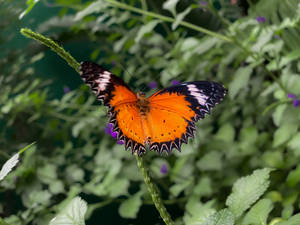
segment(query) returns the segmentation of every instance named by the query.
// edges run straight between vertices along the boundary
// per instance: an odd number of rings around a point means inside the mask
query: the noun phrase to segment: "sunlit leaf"
[[[49,225],[60,225],[64,224],[73,225],[85,225],[84,216],[87,210],[87,203],[79,197],[75,197],[67,206],[67,207],[55,217],[51,220]]]
[[[243,220],[243,225],[258,225],[267,224],[267,219],[269,214],[273,208],[273,204],[271,200],[269,199],[262,199],[255,204],[246,215]]]
[[[139,42],[143,37],[145,34],[150,32],[153,31],[153,30],[160,21],[158,20],[153,20],[151,21],[145,25],[140,28],[135,38],[135,42]]]
[[[176,15],[175,20],[172,24],[172,30],[175,30],[183,19],[185,18],[185,16],[189,14],[192,9],[193,8],[189,7],[182,12]]]
[[[234,216],[231,211],[227,209],[224,209],[212,215],[204,221],[201,225],[233,225],[234,223]]]
[[[266,168],[264,169],[255,170],[251,175],[241,178],[235,182],[230,195],[226,200],[226,204],[236,217],[237,218],[254,203],[258,200],[261,195],[265,192],[268,187],[270,182],[269,179],[269,173],[273,170]]]
[[[174,17],[176,14],[176,6],[179,1],[180,0],[166,0],[168,1],[164,2],[163,7],[163,9],[165,9],[171,12],[173,15]]]
[[[28,14],[39,1],[40,0],[27,0],[26,5],[27,3],[27,7],[26,10],[24,10],[19,16],[20,21],[26,14]]]

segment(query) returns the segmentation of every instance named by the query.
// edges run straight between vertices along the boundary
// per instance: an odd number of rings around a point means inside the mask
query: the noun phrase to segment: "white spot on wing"
[[[201,93],[201,89],[200,91],[196,86],[197,85],[192,84],[188,84],[190,85],[187,85],[188,91],[189,91],[191,96],[192,96],[197,100],[200,105],[205,105],[208,98],[209,97]]]

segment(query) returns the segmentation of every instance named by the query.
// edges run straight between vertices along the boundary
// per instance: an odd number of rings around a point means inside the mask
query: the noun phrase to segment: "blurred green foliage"
[[[1,32],[0,37],[2,51],[0,61],[0,165],[4,164],[15,152],[33,141],[37,141],[35,148],[25,152],[18,167],[0,182],[0,216],[7,224],[46,224],[58,214],[61,220],[71,207],[85,214],[84,204],[75,196],[79,196],[87,202],[86,224],[163,224],[152,204],[133,156],[103,131],[107,122],[106,109],[98,103],[90,90],[84,85],[70,90],[66,87],[63,95],[51,93],[50,83],[55,86],[56,79],[43,79],[41,74],[48,73],[37,66],[41,60],[47,60],[46,48],[41,48],[39,43],[30,42],[30,47],[3,49],[20,31],[10,26],[18,24],[18,17],[25,11],[22,20],[27,18],[37,10],[56,9],[57,13],[51,14],[47,20],[39,22],[33,29],[53,38],[63,46],[70,43],[92,43],[97,47],[87,55],[81,55],[83,60],[91,60],[110,67],[112,72],[122,77],[135,90],[146,90],[149,83],[155,80],[160,88],[171,85],[171,81],[213,80],[221,82],[228,88],[229,92],[223,103],[217,106],[211,115],[199,122],[195,139],[182,147],[181,153],[175,151],[169,156],[160,156],[150,151],[145,158],[155,182],[158,186],[168,210],[177,224],[200,224],[283,225],[300,224],[299,204],[300,110],[296,103],[300,97],[300,53],[299,30],[300,10],[297,0],[248,1],[249,8],[243,8],[234,1],[225,0],[205,1],[122,1],[125,5],[142,9],[140,13],[118,7],[110,1],[52,0],[18,4],[11,1],[0,1],[0,13],[8,19],[0,21]],[[223,35],[225,39],[181,25],[183,20]],[[175,18],[170,22],[154,15],[162,15]],[[82,50],[75,47],[68,50],[71,54]],[[163,165],[167,168],[165,172],[160,172]],[[147,11],[157,13],[147,16]],[[32,26],[29,22],[23,26]]]

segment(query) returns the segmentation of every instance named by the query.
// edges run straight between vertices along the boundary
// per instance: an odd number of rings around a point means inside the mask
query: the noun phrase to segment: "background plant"
[[[146,161],[150,166],[154,180],[158,185],[168,210],[177,224],[275,224],[296,224],[299,219],[299,172],[298,159],[300,151],[299,118],[299,108],[296,103],[300,96],[299,63],[299,20],[298,1],[248,1],[250,7],[246,10],[233,1],[168,1],[163,4],[155,1],[125,1],[120,4],[108,1],[40,1],[20,20],[27,26],[55,39],[68,50],[78,60],[92,60],[111,68],[112,72],[122,77],[135,90],[149,90],[148,83],[155,81],[159,88],[171,85],[172,80],[185,81],[210,79],[222,82],[229,90],[228,98],[214,110],[212,115],[199,122],[196,138],[183,148],[181,153],[175,152],[169,157],[161,157],[154,153],[147,154]],[[51,69],[65,63],[61,60],[53,61],[50,52],[32,41],[18,50],[11,47],[19,29],[10,27],[13,22],[18,26],[17,18],[28,6],[9,2],[1,2],[1,10],[11,22],[2,22],[1,48],[6,49],[1,52],[0,81],[0,123],[1,159],[3,163],[21,147],[37,140],[36,150],[25,151],[23,162],[0,183],[0,214],[8,224],[47,224],[79,195],[89,204],[85,218],[87,224],[111,223],[116,224],[162,224],[147,193],[133,157],[104,132],[106,120],[105,109],[97,103],[91,92],[81,83],[76,73],[63,67],[55,71]],[[33,17],[38,10],[54,11],[43,21]],[[35,19],[35,23],[29,23],[30,19]],[[212,33],[198,28],[203,27]],[[186,23],[198,25],[193,27]]]

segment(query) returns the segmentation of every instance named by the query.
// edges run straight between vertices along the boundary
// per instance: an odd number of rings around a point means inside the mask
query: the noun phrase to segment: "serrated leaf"
[[[67,206],[64,210],[51,220],[49,225],[60,225],[64,224],[69,225],[85,225],[84,216],[87,210],[87,203],[79,197],[75,197]]]
[[[273,204],[271,200],[269,199],[262,199],[256,203],[250,210],[246,215],[243,220],[242,224],[245,225],[262,225],[267,224],[267,219],[270,212],[271,212],[273,208]]]
[[[136,218],[136,217],[141,205],[142,205],[141,196],[140,192],[138,192],[138,193],[121,203],[119,210],[119,214],[124,218],[132,218],[132,219]]]
[[[160,21],[158,20],[153,20],[151,21],[145,25],[142,26],[139,30],[135,39],[135,42],[139,42],[146,33],[153,31],[153,30],[158,23],[160,23]]]
[[[7,161],[5,163],[2,167],[1,171],[0,172],[0,181],[4,179],[4,177],[6,177],[11,170],[16,166],[19,161],[19,154],[17,153],[14,155]]]
[[[255,170],[252,175],[247,176],[242,178],[235,182],[233,187],[232,192],[226,201],[226,204],[236,217],[237,218],[254,203],[258,200],[261,195],[265,192],[268,187],[270,182],[269,179],[269,173],[273,170],[268,168],[263,169]]]
[[[233,225],[234,223],[234,216],[231,211],[227,209],[224,209],[212,215],[200,225]]]
[[[247,67],[240,67],[235,74],[234,77],[233,81],[230,83],[229,88],[229,95],[231,99],[234,99],[235,97],[241,89],[246,87],[248,85],[249,79],[253,69],[253,68],[249,66]]]

